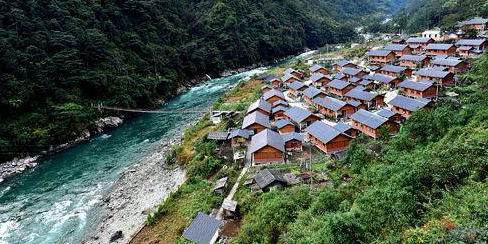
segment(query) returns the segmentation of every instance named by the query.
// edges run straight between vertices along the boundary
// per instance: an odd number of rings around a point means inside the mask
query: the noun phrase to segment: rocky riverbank
[[[171,192],[176,191],[185,181],[185,170],[176,165],[170,166],[164,164],[166,153],[170,151],[174,145],[180,143],[181,139],[178,137],[172,140],[163,142],[154,152],[142,160],[125,171],[104,196],[98,207],[98,210],[94,211],[98,215],[90,217],[94,220],[92,226],[88,226],[86,237],[82,243],[89,244],[127,243],[133,235],[137,233],[144,224],[148,214],[154,212],[155,208],[167,198]]]
[[[39,163],[39,159],[43,156],[48,155],[62,151],[70,148],[84,142],[88,141],[93,136],[98,134],[104,131],[115,128],[119,126],[123,123],[123,119],[119,117],[107,117],[99,119],[95,123],[96,130],[92,131],[86,131],[79,137],[74,140],[68,142],[49,149],[50,150],[43,151],[38,155],[21,158],[14,158],[13,160],[2,163],[0,163],[0,183],[14,176],[23,172],[28,169],[36,167]]]

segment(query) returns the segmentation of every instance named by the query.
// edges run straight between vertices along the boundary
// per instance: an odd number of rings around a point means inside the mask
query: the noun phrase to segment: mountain
[[[40,0],[36,1],[0,0],[0,21],[0,136],[0,159],[13,156],[8,153],[14,151],[23,152],[63,143],[78,136],[93,125],[92,121],[102,115],[88,106],[97,103],[125,107],[151,107],[155,105],[155,101],[173,96],[179,87],[191,85],[188,81],[208,74],[217,75],[223,71],[269,61],[329,43],[347,42],[355,38],[354,23],[367,16],[384,10],[391,1],[353,0],[201,0],[112,0]]]
[[[488,2],[485,0],[408,0],[405,4],[404,8],[400,10],[395,20],[400,26],[400,28],[410,33],[417,32],[430,28],[439,26],[444,29],[453,29],[459,21],[463,21],[475,17],[488,17]]]

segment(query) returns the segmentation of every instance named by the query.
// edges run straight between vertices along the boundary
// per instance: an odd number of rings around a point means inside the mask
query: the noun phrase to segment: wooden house
[[[390,65],[385,65],[380,69],[379,73],[382,74],[390,76],[399,77],[399,78],[404,77],[411,77],[413,72],[413,70],[412,69],[400,66]]]
[[[332,69],[338,72],[340,72],[345,68],[349,67],[350,68],[357,68],[357,65],[349,61],[343,60],[333,64]]]
[[[375,86],[374,80],[370,79],[362,79],[358,84],[358,86],[361,86],[368,90],[372,90],[376,87]]]
[[[282,81],[280,79],[274,78],[269,81],[269,82],[274,88],[278,88],[282,86]]]
[[[269,84],[265,85],[261,88],[262,93],[265,93],[275,88],[271,85]]]
[[[308,88],[308,86],[304,83],[299,81],[295,81],[288,86],[289,88],[290,93],[297,97],[300,96],[301,96],[302,92]]]
[[[401,89],[403,94],[410,97],[419,98],[433,98],[438,96],[438,90],[437,86],[434,82],[430,81],[419,81],[405,80],[398,85]]]
[[[430,69],[422,69],[414,73],[417,77],[417,80],[423,80],[436,82],[438,84],[442,86],[450,85],[455,82],[454,74],[450,72],[445,71],[441,71]]]
[[[457,48],[457,54],[460,56],[468,56],[474,53],[474,51],[475,51],[477,50],[472,47],[466,46],[461,46]]]
[[[332,79],[320,73],[318,73],[313,75],[312,75],[310,79],[312,82],[313,86],[317,87],[318,88],[327,87],[329,82],[333,81],[332,80]]]
[[[265,101],[261,99],[258,100],[250,105],[248,109],[247,114],[249,114],[257,111],[258,112],[265,114],[266,116],[270,116],[272,108],[272,104]]]
[[[269,191],[271,189],[279,189],[284,187],[287,186],[287,182],[283,175],[277,171],[269,169],[263,169],[255,176],[253,181],[255,182],[258,188],[265,192]]]
[[[235,148],[236,147],[248,146],[251,136],[251,134],[248,130],[238,129],[237,130],[231,131],[228,137],[228,138],[231,142],[231,146]]]
[[[413,53],[417,53],[425,51],[425,48],[430,44],[435,43],[435,40],[431,38],[410,38],[406,41],[410,48],[411,48]]]
[[[312,74],[320,74],[327,75],[331,72],[329,70],[324,67],[320,65],[317,64],[309,68],[309,70],[311,73]]]
[[[288,120],[294,123],[302,130],[314,122],[320,119],[320,118],[309,111],[305,109],[298,107],[292,107],[284,113],[284,117]]]
[[[466,72],[469,68],[468,63],[460,59],[454,58],[447,58],[443,59],[435,59],[430,63],[435,67],[443,67],[447,68],[447,72],[448,71],[455,74]]]
[[[288,75],[286,74],[292,75],[299,78],[299,79],[303,79],[303,73],[299,71],[292,68],[288,68],[288,69],[284,71],[284,75]]]
[[[285,74],[281,79],[281,80],[283,84],[288,85],[296,81],[300,81],[301,79],[291,74]]]
[[[375,108],[379,106],[383,106],[384,104],[384,96],[376,93],[364,91],[359,89],[352,89],[352,90],[345,94],[346,101],[355,101],[359,102],[364,105],[365,108],[370,109]]]
[[[395,55],[392,51],[386,50],[372,50],[367,53],[369,63],[374,64],[390,64],[395,62]]]
[[[319,149],[326,153],[333,153],[346,150],[349,146],[352,138],[348,135],[343,133],[335,128],[320,121],[318,121],[307,127],[306,131],[310,141]]]
[[[403,80],[397,77],[380,74],[375,74],[371,76],[373,77],[372,78],[375,83],[383,89],[393,89],[397,87],[399,85],[398,84]]]
[[[312,86],[310,86],[302,93],[302,97],[305,101],[307,103],[310,105],[314,104],[313,103],[313,100],[318,97],[326,97],[326,94],[322,91]]]
[[[272,108],[271,117],[276,121],[284,118],[284,114],[288,109],[288,107],[283,105],[279,105],[279,106]]]
[[[286,151],[290,151],[301,152],[303,149],[303,145],[304,139],[302,135],[298,133],[294,132],[290,133],[282,134],[283,140],[285,144],[285,149]]]
[[[339,122],[332,126],[335,129],[345,134],[351,136],[349,137],[355,138],[358,136],[359,132],[359,131],[350,125],[345,123]]]
[[[338,119],[347,118],[351,115],[356,111],[356,107],[353,105],[349,103],[330,97],[327,97],[323,98],[315,98],[313,101],[314,106],[319,110],[319,112],[331,118],[338,120]]]
[[[269,129],[265,129],[252,137],[251,142],[249,146],[249,152],[251,155],[252,165],[257,166],[265,164],[276,163],[280,163],[284,162],[285,145],[282,136],[276,132]]]
[[[361,109],[351,116],[352,124],[356,129],[369,136],[376,139],[380,136],[380,127],[385,126],[393,133],[398,132],[398,124],[394,123],[388,119],[371,112]]]
[[[477,18],[473,19],[472,19],[463,23],[463,25],[465,28],[472,29],[476,30],[480,32],[483,31],[488,30],[488,19],[484,19]]]
[[[290,121],[285,119],[281,119],[275,122],[275,126],[280,134],[284,134],[289,133],[296,132],[296,128],[294,124]]]
[[[400,61],[399,65],[406,68],[415,69],[422,68],[428,66],[430,63],[430,59],[428,56],[424,55],[405,55],[401,57],[400,57],[399,61]]]
[[[250,114],[249,114],[244,118],[243,123],[241,128],[247,130],[255,132],[253,133],[255,134],[260,132],[268,128],[270,128],[270,124],[269,117],[259,112],[254,112]]]
[[[398,95],[387,103],[391,108],[392,111],[396,113],[400,114],[405,118],[409,118],[413,112],[418,111],[416,110],[422,109],[429,110],[433,108],[433,103],[431,100],[423,98],[419,98],[415,99],[406,97],[401,95]]]
[[[412,52],[411,48],[406,44],[390,44],[392,45],[387,45],[382,49],[387,50],[394,52],[394,53],[396,57],[400,57],[406,55],[410,55]]]
[[[378,72],[381,68],[381,66],[380,66],[373,65],[369,67],[370,72],[374,73]],[[364,75],[362,78],[364,79]]]
[[[456,46],[455,46],[451,44],[430,44],[425,48],[426,54],[426,55],[431,56],[437,56],[441,55],[452,56],[456,54],[456,50],[457,50]]]
[[[274,89],[271,90],[263,94],[263,99],[268,102],[273,104],[274,103],[280,100],[285,101],[286,101],[285,95],[281,91]]]
[[[391,121],[391,122],[398,123],[402,123],[400,122],[404,119],[403,118],[401,115],[394,112],[389,109],[385,109],[387,108],[383,109],[382,109],[375,112],[374,113]]]
[[[471,47],[476,50],[484,50],[486,49],[488,45],[488,41],[485,39],[462,39],[458,41],[457,41],[455,45],[459,48],[460,47]]]
[[[360,78],[365,75],[368,74],[363,70],[355,68],[351,68],[347,67],[342,70],[342,72],[348,79],[349,80],[354,77],[356,78]]]
[[[346,81],[335,79],[328,84],[328,92],[331,94],[333,94],[340,97],[344,96],[346,93],[355,88],[355,85],[352,84]]]

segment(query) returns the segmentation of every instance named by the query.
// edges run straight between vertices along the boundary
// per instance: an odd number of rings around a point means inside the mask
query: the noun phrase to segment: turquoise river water
[[[121,127],[92,139],[87,143],[42,159],[42,163],[34,169],[27,171],[0,185],[0,244],[75,244],[80,243],[90,222],[89,216],[104,193],[126,168],[138,162],[164,140],[168,139],[181,132],[179,128],[197,120],[202,115],[198,114],[148,114],[126,121]],[[242,79],[265,70],[263,68],[250,71],[224,78],[214,79],[192,88],[187,92],[177,97],[161,107],[162,110],[177,109],[205,109],[210,107],[220,95],[234,86]]]

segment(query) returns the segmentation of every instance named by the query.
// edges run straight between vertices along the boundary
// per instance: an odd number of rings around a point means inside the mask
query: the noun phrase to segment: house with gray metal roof
[[[318,88],[325,87],[326,87],[331,80],[332,79],[328,77],[321,73],[315,73],[317,74],[313,74],[310,79],[311,80],[313,85]]]
[[[417,80],[422,80],[435,82],[440,85],[443,86],[452,84],[455,80],[454,77],[454,73],[449,72],[445,71],[441,71],[430,69],[422,69],[415,72],[413,73],[417,76]]]
[[[244,118],[242,126],[242,129],[253,131],[256,133],[260,132],[267,128],[270,128],[270,125],[269,116],[259,112],[254,112],[250,114],[249,114]]]
[[[330,97],[325,97],[323,98],[315,98],[313,101],[314,106],[323,114],[331,118],[336,119],[346,118],[350,116],[350,115],[354,113],[357,107],[354,105],[347,102],[342,101],[338,99]]]
[[[296,96],[300,96],[304,90],[308,88],[308,86],[304,83],[299,81],[295,81],[288,86],[291,93]]]
[[[333,94],[340,97],[344,96],[347,92],[355,88],[355,85],[350,83],[349,82],[337,79],[335,79],[328,84],[328,89],[329,93]]]
[[[407,118],[411,116],[411,113],[421,109],[429,110],[434,107],[433,106],[433,102],[431,100],[423,98],[417,98],[415,99],[407,97],[400,95],[398,95],[387,103],[391,108],[393,112],[400,114],[404,117]]]
[[[457,50],[456,46],[455,46],[451,44],[430,44],[425,48],[426,54],[426,55],[431,56],[445,55],[450,56],[455,55]]]
[[[462,60],[458,59],[450,58],[446,58],[448,59],[435,59],[430,63],[435,67],[443,67],[447,68],[449,72],[456,73],[466,72],[468,69],[468,63]]]
[[[397,77],[387,75],[376,73],[377,74],[373,74],[372,77],[373,81],[384,89],[392,89],[396,88],[401,81],[401,79]]]
[[[421,68],[429,65],[430,63],[430,59],[428,56],[424,55],[404,55],[398,60],[400,61],[399,65],[403,67],[407,67],[413,69]]]
[[[276,89],[273,89],[263,94],[263,99],[268,102],[270,103],[274,103],[280,100],[286,101],[285,95],[280,91]]]
[[[310,86],[305,90],[303,91],[302,96],[305,101],[309,104],[311,105],[314,98],[315,99],[317,97],[325,97],[326,95],[324,92],[312,86]]]
[[[373,92],[370,92],[358,89],[354,89],[345,94],[346,101],[355,101],[359,102],[368,108],[373,108],[375,107],[384,105],[384,98],[383,96]]]
[[[302,135],[298,133],[294,132],[290,132],[292,133],[288,133],[282,134],[283,139],[285,143],[285,150],[288,151],[292,151],[299,152],[303,150],[302,146],[304,139]]]
[[[349,80],[351,77],[355,77],[360,78],[365,75],[367,74],[364,70],[355,68],[354,68],[347,67],[342,70],[342,72]]]
[[[392,65],[384,65],[379,71],[379,73],[390,76],[399,77],[403,76],[410,77],[412,76],[413,71],[409,68],[404,67],[400,66]]]
[[[458,41],[457,41],[455,45],[458,47],[473,47],[473,48],[478,50],[482,50],[486,49],[487,45],[488,44],[486,39],[462,39]]]
[[[272,105],[273,108],[277,107],[281,105],[282,106],[288,107],[289,105],[289,103],[285,101],[281,100],[277,100],[279,101],[274,102]]]
[[[312,142],[315,146],[321,150],[326,153],[332,153],[346,150],[349,146],[350,140],[352,139],[349,135],[345,134],[331,126],[324,123],[319,120],[311,125],[305,130],[309,138],[310,142]]]
[[[284,73],[285,76],[288,75],[294,76],[300,79],[303,79],[303,74],[302,72],[292,68],[289,68],[285,70]]]
[[[358,130],[353,127],[350,125],[346,123],[339,122],[332,127],[342,133],[343,133],[352,137],[352,138],[356,138],[358,134]]]
[[[309,71],[313,74],[325,74],[323,75],[329,74],[329,70],[324,67],[320,65],[316,64],[309,68]]]
[[[250,105],[247,111],[248,115],[250,113],[256,112],[256,111],[264,114],[268,116],[271,114],[272,105],[269,103],[261,99],[258,100]]]
[[[295,81],[298,81],[302,80],[298,77],[291,74],[285,74],[281,79],[282,82],[288,84],[289,84]]]
[[[303,129],[312,123],[320,119],[319,118],[319,117],[315,115],[308,110],[298,107],[291,107],[289,110],[284,113],[284,117],[299,126],[300,129]]]
[[[404,94],[411,97],[422,98],[432,98],[437,96],[437,92],[438,92],[437,86],[434,82],[430,81],[422,81],[424,80],[419,81],[405,80],[403,82],[399,84],[399,86],[402,90],[403,94]]]
[[[294,125],[291,121],[285,119],[281,119],[275,122],[275,126],[280,134],[291,133],[296,131],[295,123]]]
[[[349,61],[343,60],[342,60],[333,64],[332,69],[333,67],[333,70],[339,71],[339,72],[343,70],[344,68],[349,67],[353,68],[357,68],[357,65]]]
[[[380,137],[380,127],[387,126],[391,132],[395,133],[398,131],[398,127],[388,119],[379,115],[362,109],[360,109],[354,114],[349,118],[351,118],[353,127],[365,134],[371,137],[376,138]]]
[[[382,109],[375,112],[374,113],[391,121],[396,123],[400,123],[402,119],[402,117],[401,115],[394,112],[389,109],[384,108],[386,109]]]
[[[383,64],[396,62],[395,61],[396,56],[394,52],[389,50],[371,50],[365,54],[368,56],[368,62],[371,64]]]
[[[412,51],[408,44],[391,44],[390,45],[386,45],[383,49],[393,51],[397,57],[402,57],[400,56],[411,54]]]
[[[472,19],[463,23],[463,26],[467,28],[476,30],[480,32],[483,31],[488,30],[488,19],[479,18],[475,18],[473,19]]]
[[[271,113],[272,119],[276,121],[277,120],[285,118],[284,117],[284,113],[290,108],[283,105],[279,105],[279,106],[273,108]]]
[[[203,213],[200,212],[195,218],[192,222],[185,230],[183,233],[183,237],[188,240],[194,242],[204,244],[212,244],[216,242],[218,238],[219,234],[219,228],[222,226],[223,222]]]
[[[259,165],[271,163],[277,163],[284,162],[284,158],[285,146],[282,136],[276,132],[269,129],[265,129],[252,137],[250,145],[248,150],[251,156],[251,161],[254,166]]]
[[[274,170],[268,169],[262,169],[254,178],[254,180],[259,188],[265,192],[272,188],[279,188],[283,187],[287,185],[287,181],[286,180],[280,172]]]

